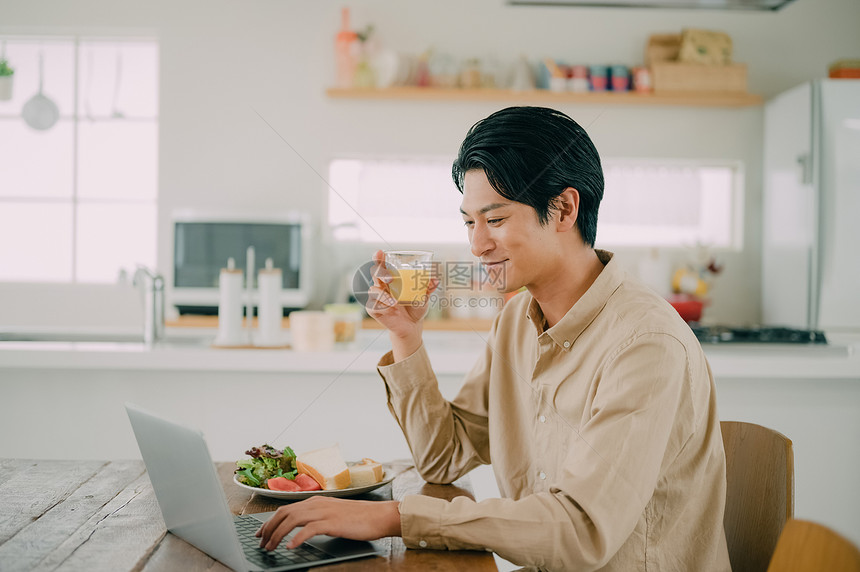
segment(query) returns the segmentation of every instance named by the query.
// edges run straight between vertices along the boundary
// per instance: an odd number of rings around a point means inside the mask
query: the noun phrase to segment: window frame
[[[71,113],[61,113],[57,123],[70,126],[69,156],[72,164],[71,171],[70,194],[66,196],[29,197],[21,194],[0,196],[0,209],[4,204],[25,205],[52,204],[68,206],[71,213],[71,223],[67,246],[71,249],[70,272],[67,278],[45,279],[17,278],[0,278],[0,284],[103,284],[112,282],[103,280],[80,280],[81,269],[79,246],[81,208],[94,205],[143,206],[150,207],[155,213],[152,255],[157,257],[159,191],[158,186],[158,139],[160,127],[160,102],[159,93],[161,54],[161,44],[157,35],[150,31],[136,31],[127,35],[98,33],[53,34],[49,33],[11,33],[1,35],[0,43],[70,44],[73,65],[71,91]],[[86,122],[109,123],[113,122],[136,123],[153,123],[155,132],[155,188],[151,198],[85,197],[80,193],[81,141],[80,126]],[[150,44],[155,51],[156,72],[154,89],[156,106],[152,115],[134,115],[117,117],[98,115],[92,117],[81,108],[82,47],[98,43],[114,44],[133,43]],[[0,126],[5,122],[23,122],[22,113],[0,112]],[[18,67],[11,61],[12,67]],[[156,262],[154,257],[151,264]]]
[[[731,170],[731,181],[728,229],[729,239],[727,244],[713,245],[713,249],[725,251],[742,251],[744,244],[744,210],[746,170],[744,162],[736,159],[719,159],[707,158],[703,159],[646,157],[603,157],[602,162],[605,173],[606,167],[625,166],[637,167],[646,166],[680,168],[725,168]],[[371,247],[384,245],[386,241],[382,238],[376,241],[365,241],[360,237],[345,239],[337,238],[330,218],[331,210],[331,164],[337,160],[384,161],[443,160],[443,155],[366,154],[340,153],[328,157],[325,183],[326,199],[322,218],[324,222],[324,239],[328,245],[337,246],[351,244],[358,244]],[[608,242],[601,242],[601,212],[598,217],[598,227],[597,246],[620,250],[651,249],[655,248],[679,251],[687,251],[695,243],[656,244],[648,243],[635,244]],[[441,250],[468,247],[468,241],[464,230],[462,242],[397,241],[398,247],[433,247]],[[452,212],[452,219],[459,220],[456,213]]]

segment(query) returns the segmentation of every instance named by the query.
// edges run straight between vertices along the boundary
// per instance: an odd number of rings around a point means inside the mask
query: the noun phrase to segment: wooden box
[[[646,48],[645,61],[651,71],[654,93],[670,92],[747,93],[747,66],[742,64],[712,65],[680,62],[676,61],[681,45],[681,35],[651,35]]]
[[[669,92],[694,92],[747,93],[747,66],[743,64],[733,64],[716,66],[710,65],[671,62],[657,62],[651,65],[652,82],[654,93]]]
[[[645,58],[645,66],[650,67],[656,62],[672,62],[677,60],[680,52],[681,42],[681,34],[657,34],[650,36],[646,47]]]

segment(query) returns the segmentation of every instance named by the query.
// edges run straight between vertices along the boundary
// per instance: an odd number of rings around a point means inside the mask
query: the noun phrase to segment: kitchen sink
[[[139,333],[67,331],[57,332],[0,332],[0,342],[50,342],[73,343],[117,343],[140,344],[144,343],[143,335]],[[202,346],[211,344],[214,335],[202,335],[198,332],[192,335],[182,334],[169,334],[157,342],[156,345],[163,345]]]

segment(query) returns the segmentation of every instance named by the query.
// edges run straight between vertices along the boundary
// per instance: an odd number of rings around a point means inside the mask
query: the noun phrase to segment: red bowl
[[[686,322],[696,322],[700,321],[705,303],[701,300],[694,298],[682,296],[673,296],[668,299],[669,302]]]

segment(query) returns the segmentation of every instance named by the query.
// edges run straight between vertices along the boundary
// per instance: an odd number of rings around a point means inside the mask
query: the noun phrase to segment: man
[[[725,495],[725,463],[712,376],[700,346],[686,324],[664,300],[624,273],[610,253],[594,249],[598,207],[604,190],[599,154],[582,128],[565,114],[547,108],[505,108],[474,125],[464,140],[452,170],[463,197],[461,209],[472,249],[504,292],[527,289],[510,300],[493,323],[486,348],[453,402],[442,398],[421,340],[424,308],[398,305],[381,284],[368,312],[388,329],[393,349],[377,367],[386,383],[390,409],[403,429],[419,473],[430,482],[449,483],[480,464],[492,463],[502,498],[475,502],[460,497],[450,502],[421,496],[406,497],[401,503],[365,505],[319,501],[283,509],[260,531],[266,546],[272,547],[295,526],[308,524],[293,543],[319,531],[362,539],[401,534],[408,547],[447,549],[490,549],[512,562],[544,570],[615,570],[705,571],[730,569],[723,526]]]

